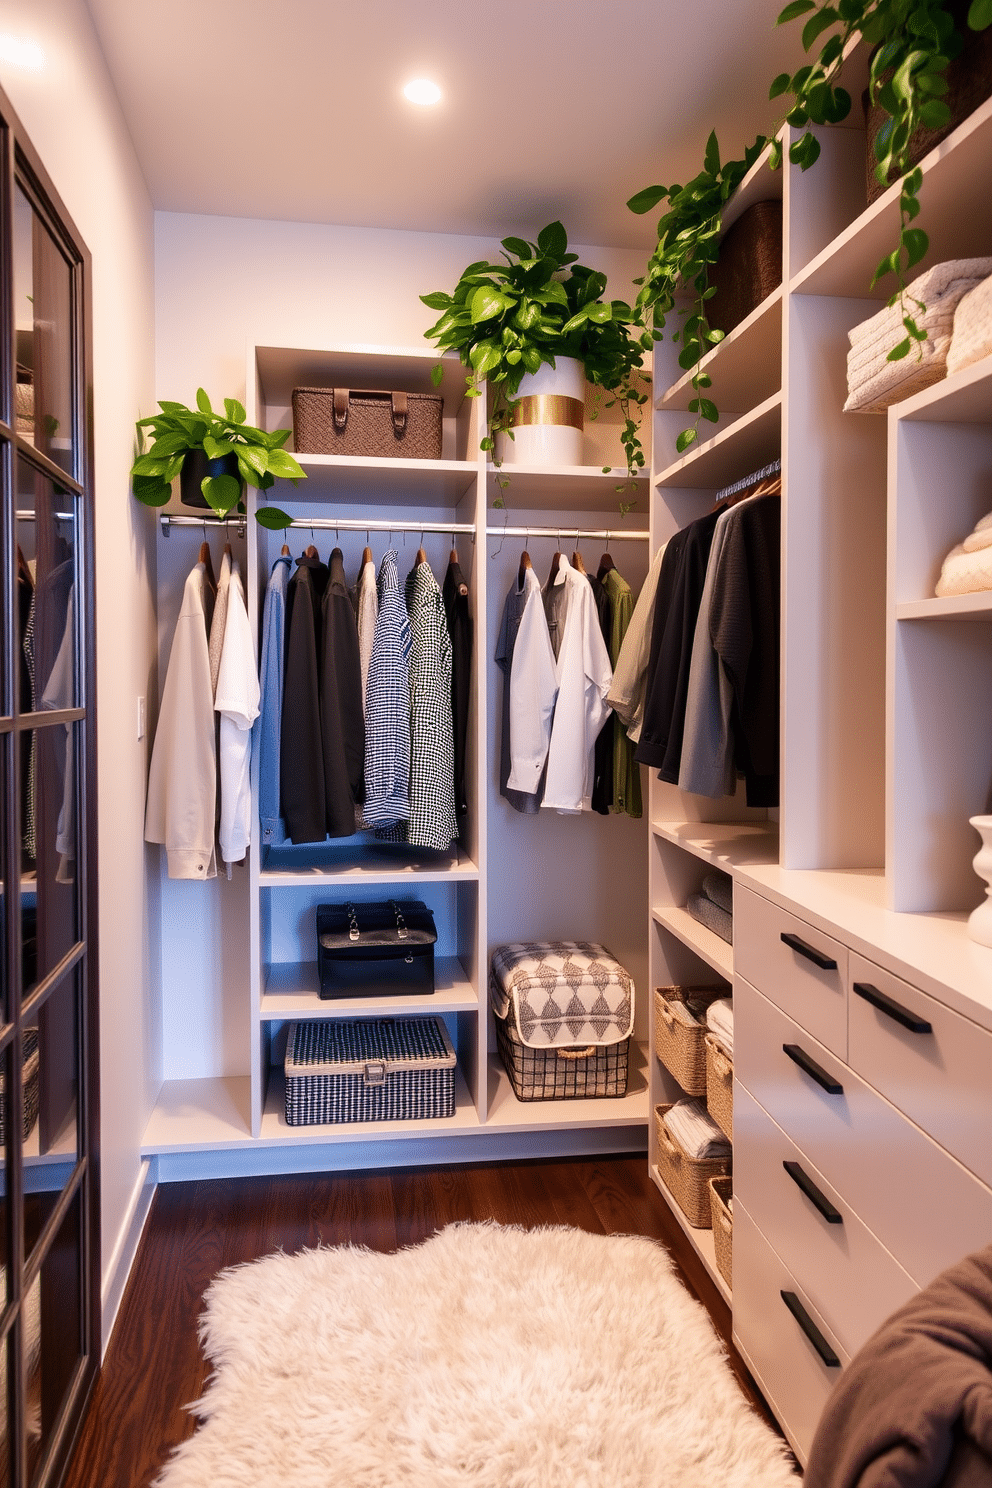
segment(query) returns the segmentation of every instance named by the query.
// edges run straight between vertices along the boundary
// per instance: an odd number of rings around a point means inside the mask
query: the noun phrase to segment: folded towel
[[[702,883],[702,891],[711,901],[728,914],[733,914],[733,881],[731,875],[715,870],[705,876]]]
[[[966,552],[977,551],[985,547],[992,546],[992,514],[991,512],[977,522],[972,532],[964,540],[962,545]]]
[[[957,544],[944,560],[939,578],[934,591],[938,597],[992,590],[992,547],[985,547],[975,551],[968,551],[963,544]]]
[[[732,1144],[713,1120],[700,1100],[692,1098],[684,1098],[676,1103],[667,1111],[662,1119],[672,1138],[686,1155],[695,1159],[729,1157],[732,1152]]]
[[[905,335],[900,304],[887,306],[849,332],[850,352],[848,356],[848,395],[844,411],[880,411],[945,377],[956,309],[965,296],[992,273],[992,258],[952,260],[927,270],[908,286],[905,298],[922,302],[925,310],[910,304],[910,311],[928,340],[911,349],[909,355],[896,362],[888,362],[888,353]]]
[[[732,944],[733,936],[733,923],[732,916],[715,904],[704,893],[695,893],[688,896],[685,908],[692,916],[727,942]]]
[[[725,998],[716,1000],[707,1010],[706,1017],[707,1029],[729,1058],[733,1059],[734,1032],[733,1006],[731,1000]]]
[[[992,277],[988,277],[966,293],[957,306],[954,319],[951,345],[947,354],[947,374],[959,371],[975,362],[992,355]]]

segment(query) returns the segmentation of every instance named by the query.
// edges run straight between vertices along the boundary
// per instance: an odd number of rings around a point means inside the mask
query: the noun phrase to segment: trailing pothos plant
[[[635,308],[655,341],[664,338],[667,317],[676,310],[679,291],[689,291],[671,339],[683,341],[678,364],[685,370],[695,367],[689,410],[696,422],[681,432],[675,444],[680,454],[698,438],[700,420],[718,421],[717,405],[703,394],[713,384],[698,364],[723,333],[708,327],[705,303],[716,291],[709,283],[709,266],[716,260],[723,206],[766,145],[773,170],[783,161],[782,124],[798,132],[788,145],[789,159],[804,171],[815,163],[821,148],[812,126],[839,123],[850,111],[852,100],[837,80],[849,42],[859,36],[873,47],[869,80],[870,99],[888,115],[875,138],[876,174],[881,185],[901,177],[899,241],[877,266],[871,285],[892,274],[896,284],[888,305],[900,304],[905,337],[888,353],[890,361],[901,359],[927,337],[915,315],[924,306],[906,296],[907,273],[925,256],[930,242],[924,229],[913,225],[920,212],[921,170],[909,169],[910,141],[919,126],[938,130],[950,120],[944,73],[964,45],[951,12],[951,0],[792,0],[776,18],[779,26],[806,16],[801,42],[807,54],[819,43],[815,57],[792,74],[782,73],[770,85],[769,98],[792,96],[791,106],[769,137],[759,136],[740,159],[722,163],[715,133],[708,138],[702,171],[687,184],[649,187],[628,200],[630,210],[643,214],[664,200],[669,207],[658,223],[658,241],[642,281]],[[975,32],[992,25],[992,0],[970,0],[966,26]]]
[[[513,438],[512,419],[523,375],[537,372],[544,363],[555,368],[557,355],[581,360],[588,381],[609,394],[606,409],[619,405],[623,420],[620,434],[630,478],[646,463],[639,439],[640,414],[647,397],[637,372],[652,338],[634,329],[635,311],[624,300],[605,300],[606,275],[578,263],[578,254],[569,252],[566,230],[559,221],[542,228],[535,243],[513,236],[501,240],[505,263],[473,262],[463,271],[453,292],[436,291],[419,297],[429,308],[441,312],[438,321],[424,333],[441,351],[454,350],[467,370],[467,396],[479,397],[486,382],[494,391],[481,448],[496,457],[496,434],[503,432]],[[441,366],[434,368],[435,385],[440,384]]]
[[[160,401],[160,413],[136,421],[139,454],[131,467],[132,491],[137,500],[148,506],[161,507],[170,500],[172,483],[180,473],[188,455],[199,450],[211,461],[234,460],[239,474],[223,473],[204,477],[200,489],[209,506],[222,518],[233,510],[246,511],[241,493],[243,482],[266,491],[278,476],[297,482],[307,477],[294,457],[283,448],[291,430],[264,431],[247,424],[245,407],[235,399],[224,399],[224,415],[215,412],[204,389],[197,390],[196,410],[178,402]],[[277,507],[265,506],[256,510],[256,519],[262,526],[275,530],[287,527],[292,519]],[[152,432],[150,449],[143,450],[146,428]]]

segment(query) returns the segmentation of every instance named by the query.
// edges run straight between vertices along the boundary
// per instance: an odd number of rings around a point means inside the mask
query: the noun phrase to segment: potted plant
[[[565,372],[566,384],[557,394],[584,408],[584,380],[611,394],[607,408],[619,403],[623,416],[621,438],[630,477],[645,463],[638,435],[640,407],[648,400],[636,371],[652,338],[632,331],[635,313],[623,300],[605,300],[606,275],[577,263],[578,254],[568,252],[567,232],[559,221],[542,228],[535,243],[512,236],[501,240],[506,263],[475,262],[464,269],[452,294],[440,291],[420,296],[425,304],[442,314],[425,334],[442,351],[455,350],[468,372],[468,396],[480,396],[484,381],[494,390],[481,447],[499,460],[495,439],[502,432],[518,446],[504,446],[503,459],[517,455],[550,463],[581,464],[581,424],[568,426],[576,411],[566,405],[563,420],[524,421],[524,399],[555,392],[546,381],[549,373]],[[564,434],[548,433],[547,424],[556,425]],[[435,385],[440,381],[440,368],[435,368]]]
[[[223,518],[234,508],[244,512],[242,493],[244,482],[266,491],[278,476],[296,482],[307,477],[294,457],[283,448],[291,432],[288,428],[267,432],[246,424],[246,409],[236,399],[224,399],[224,415],[215,412],[205,391],[201,387],[197,392],[195,411],[178,402],[160,401],[161,413],[136,421],[139,453],[131,469],[133,495],[143,504],[156,507],[165,505],[171,499],[171,482],[179,475],[183,503],[211,509]],[[255,514],[260,524],[274,529],[286,527],[291,519],[276,507],[263,507]],[[152,446],[144,453],[144,430],[152,430]]]

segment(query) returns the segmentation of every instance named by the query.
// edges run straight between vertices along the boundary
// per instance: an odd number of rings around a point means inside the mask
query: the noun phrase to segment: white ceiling
[[[653,217],[637,218],[624,207],[627,198],[646,184],[684,179],[698,168],[706,135],[715,126],[725,155],[738,154],[775,116],[766,94],[772,76],[801,62],[798,27],[773,28],[781,0],[515,0],[351,0],[88,0],[155,206],[164,210],[485,235],[533,234],[546,222],[560,217],[574,242],[637,247],[651,241]],[[401,97],[402,84],[417,75],[435,79],[445,99],[434,109],[415,108]]]

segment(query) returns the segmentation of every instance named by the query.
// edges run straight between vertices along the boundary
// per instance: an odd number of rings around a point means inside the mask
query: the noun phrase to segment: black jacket
[[[320,679],[320,718],[327,834],[332,837],[351,836],[356,830],[355,803],[364,800],[364,771],[365,737],[360,654],[356,619],[347,585],[341,550],[336,547],[331,554],[329,579],[322,599],[322,633]]]
[[[467,814],[466,747],[470,697],[473,624],[469,610],[468,586],[458,563],[450,560],[443,583],[442,592],[448,630],[452,646],[452,706],[454,733],[454,778],[456,818]]]
[[[286,654],[280,748],[280,781],[281,803],[288,838],[295,843],[323,841],[326,835],[326,805],[318,688],[320,653],[321,600],[328,580],[328,569],[318,558],[300,557],[297,568],[288,585],[286,607]]]

